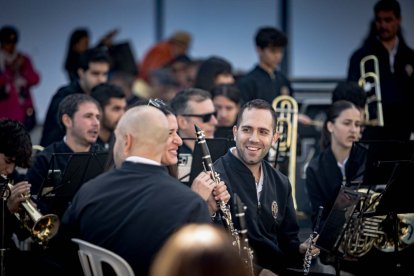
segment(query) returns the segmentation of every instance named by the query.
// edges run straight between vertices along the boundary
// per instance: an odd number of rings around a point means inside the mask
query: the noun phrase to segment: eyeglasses
[[[165,102],[160,99],[156,98],[154,99],[149,99],[148,104],[146,105],[151,106],[152,106],[156,108],[161,109],[165,108],[167,106]]]
[[[210,121],[212,117],[212,116],[217,117],[217,111],[214,112],[205,114],[180,114],[181,116],[188,117],[197,117],[202,119],[203,123],[206,123]]]

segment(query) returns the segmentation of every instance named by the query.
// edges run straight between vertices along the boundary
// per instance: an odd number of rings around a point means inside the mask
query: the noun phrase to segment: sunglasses
[[[148,104],[146,105],[151,106],[152,106],[159,109],[165,108],[167,106],[165,102],[157,98],[153,99],[149,99]]]
[[[214,112],[205,114],[180,114],[181,116],[188,117],[196,117],[201,118],[203,123],[206,123],[210,121],[212,117],[212,116],[217,117],[217,111]]]

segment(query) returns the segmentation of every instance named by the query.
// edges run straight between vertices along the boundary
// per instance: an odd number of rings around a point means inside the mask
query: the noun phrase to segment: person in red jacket
[[[39,83],[40,79],[39,75],[35,70],[29,57],[17,50],[18,36],[18,30],[12,26],[5,26],[0,29],[0,118],[9,118],[22,122],[29,131],[36,126],[36,122],[34,106],[30,90],[30,88]]]
[[[146,53],[139,66],[139,78],[140,78],[148,82],[150,73],[154,70],[162,67],[172,60],[177,56],[187,54],[189,47],[191,43],[191,36],[189,33],[182,31],[178,31],[173,34],[166,40],[157,43]]]

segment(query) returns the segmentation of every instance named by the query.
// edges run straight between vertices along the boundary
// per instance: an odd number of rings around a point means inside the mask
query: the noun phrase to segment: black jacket
[[[263,188],[259,203],[257,197],[255,179],[250,170],[236,157],[230,151],[227,154],[217,160],[214,164],[215,170],[220,174],[220,178],[226,183],[229,192],[233,199],[235,193],[239,196],[241,200],[247,207],[246,216],[246,220],[249,242],[254,252],[255,262],[258,266],[269,269],[277,273],[279,273],[300,259],[298,234],[299,230],[292,198],[291,187],[288,178],[273,168],[266,162],[262,160],[262,164],[264,175]],[[236,218],[232,200],[230,200],[230,206],[234,218]],[[272,204],[274,208],[277,203],[277,213],[272,211]],[[236,228],[240,229],[238,221],[235,221]]]

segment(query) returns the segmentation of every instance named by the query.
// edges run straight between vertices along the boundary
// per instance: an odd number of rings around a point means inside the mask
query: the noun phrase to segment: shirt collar
[[[161,163],[155,161],[150,159],[138,156],[128,156],[125,161],[129,161],[130,162],[146,164],[151,165],[161,166]]]

